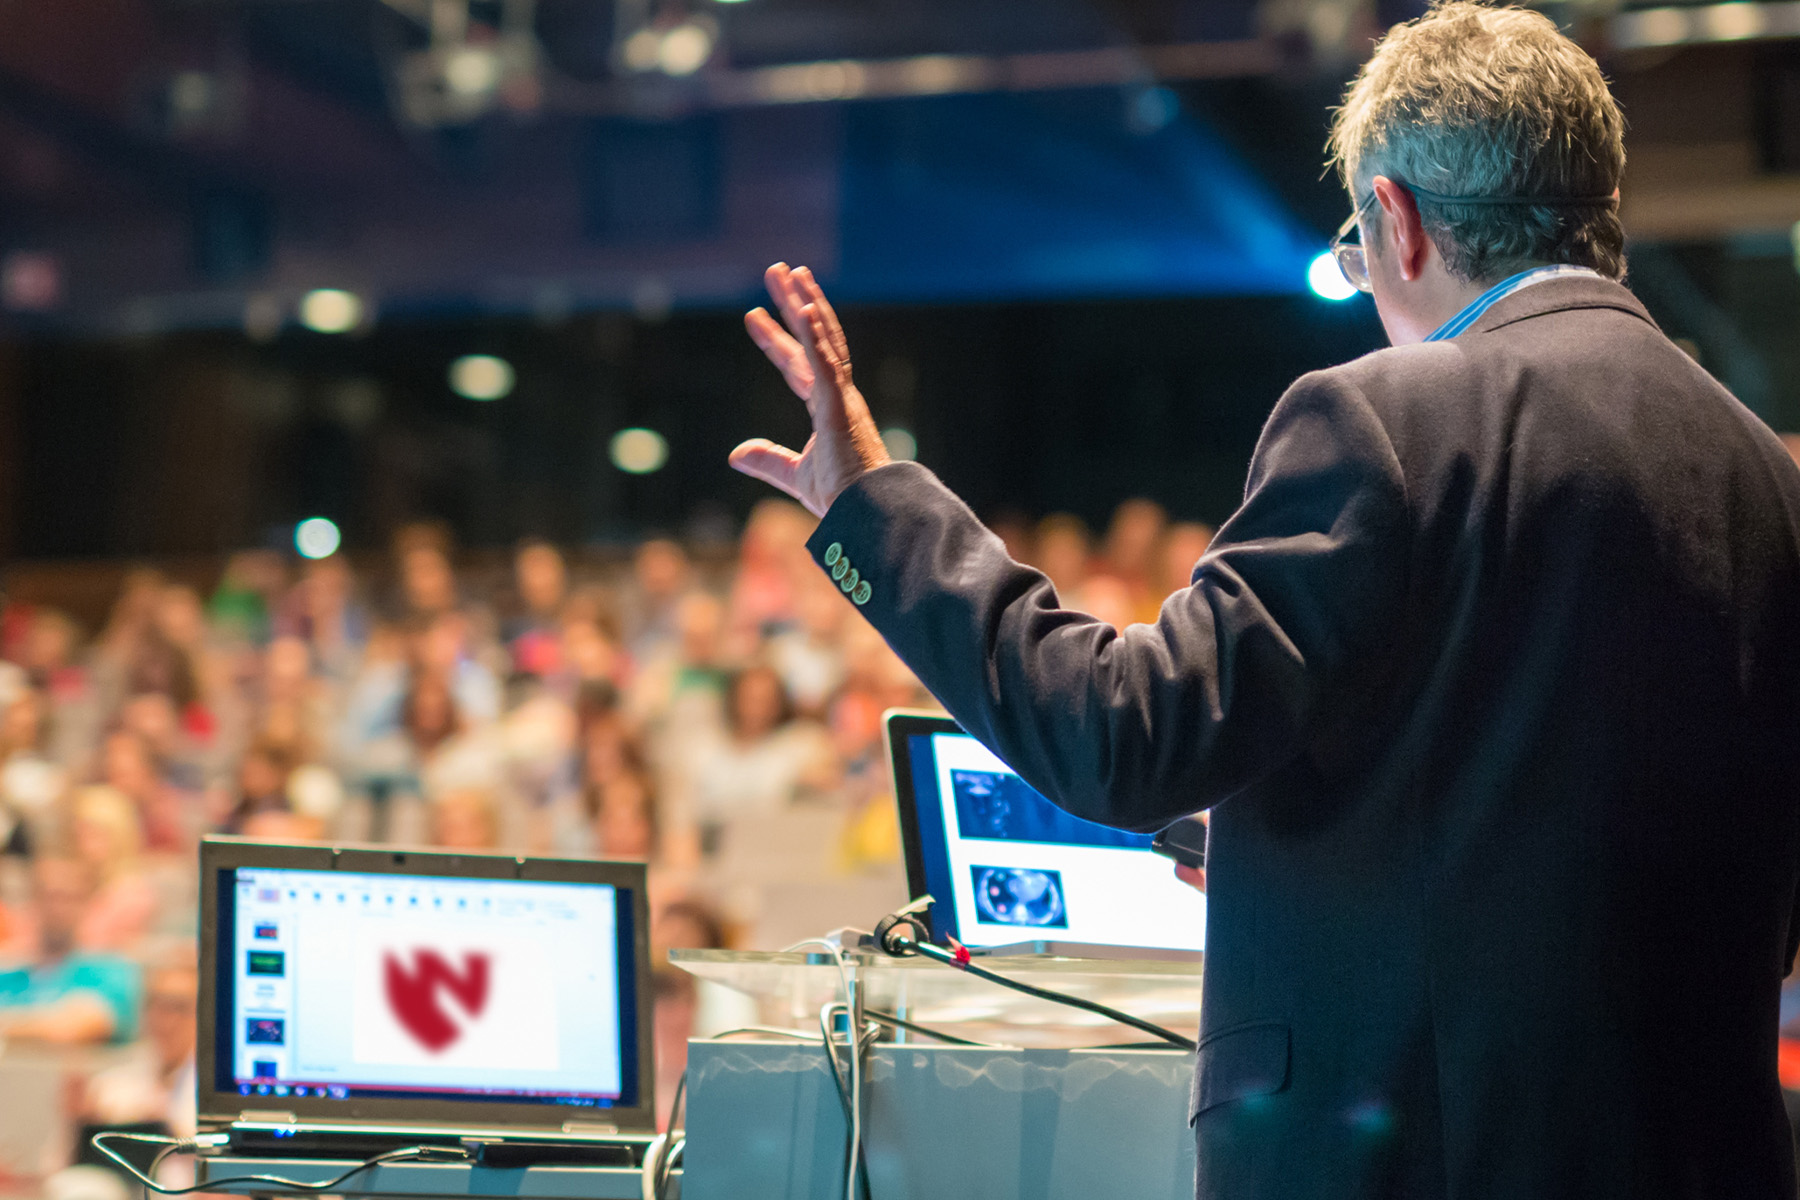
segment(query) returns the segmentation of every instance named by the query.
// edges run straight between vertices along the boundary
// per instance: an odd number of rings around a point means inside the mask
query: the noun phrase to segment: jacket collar
[[[1489,332],[1510,324],[1554,313],[1582,309],[1614,309],[1629,313],[1658,328],[1649,313],[1631,292],[1621,284],[1606,278],[1586,275],[1571,275],[1551,278],[1503,297],[1497,301],[1471,325],[1464,335]]]

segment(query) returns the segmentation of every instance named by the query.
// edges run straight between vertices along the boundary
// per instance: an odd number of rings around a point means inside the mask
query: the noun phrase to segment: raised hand
[[[732,468],[766,481],[796,499],[816,516],[822,516],[839,494],[863,474],[890,461],[866,402],[852,381],[848,344],[835,314],[808,268],[776,263],[764,274],[768,290],[783,320],[780,324],[761,306],[746,314],[745,323],[751,338],[782,373],[791,388],[806,402],[813,424],[813,434],[799,453],[760,437],[743,442],[729,455]]]

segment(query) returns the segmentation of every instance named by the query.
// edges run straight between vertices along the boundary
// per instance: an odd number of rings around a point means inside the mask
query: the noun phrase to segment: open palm
[[[822,516],[839,494],[863,474],[890,461],[864,398],[852,382],[848,345],[838,319],[810,271],[777,263],[767,270],[764,280],[783,321],[778,322],[761,306],[746,314],[745,323],[751,338],[782,373],[791,388],[806,402],[813,425],[812,435],[799,452],[760,437],[735,447],[729,461],[735,469],[763,480],[791,495],[816,516]]]

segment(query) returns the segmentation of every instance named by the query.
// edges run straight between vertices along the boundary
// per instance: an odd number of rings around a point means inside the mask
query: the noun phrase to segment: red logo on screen
[[[459,973],[435,950],[417,950],[411,970],[404,968],[392,952],[384,956],[385,988],[390,1007],[398,1020],[428,1051],[443,1051],[460,1036],[461,1030],[446,1013],[440,1002],[441,992],[448,991],[471,1017],[479,1015],[486,1003],[489,981],[489,959],[486,954],[468,953],[463,956],[463,968]]]

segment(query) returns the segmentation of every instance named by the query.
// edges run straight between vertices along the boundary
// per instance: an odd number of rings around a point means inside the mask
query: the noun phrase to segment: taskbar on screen
[[[539,1103],[588,1107],[613,1107],[619,1103],[620,1095],[612,1094],[507,1088],[484,1089],[480,1088],[378,1087],[338,1084],[277,1082],[267,1079],[237,1079],[234,1086],[240,1096],[313,1098],[337,1100],[368,1099],[464,1099],[504,1103]]]

